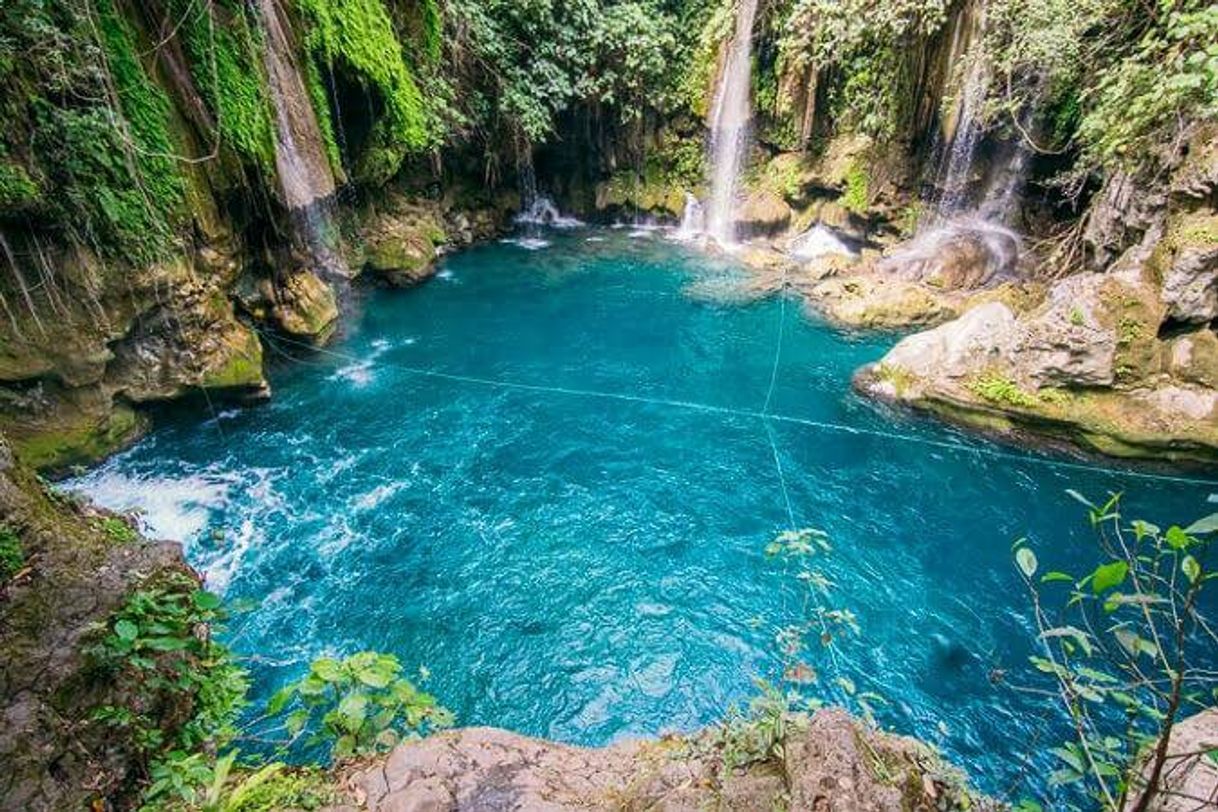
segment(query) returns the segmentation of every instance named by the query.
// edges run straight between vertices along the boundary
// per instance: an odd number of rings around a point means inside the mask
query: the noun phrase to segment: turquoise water
[[[843,645],[839,673],[886,698],[878,714],[883,725],[937,743],[992,793],[1019,783],[1022,755],[1066,736],[1051,706],[1006,684],[1031,680],[1025,665],[1032,639],[1024,594],[1011,562],[1011,542],[1026,534],[1046,567],[1078,570],[1095,558],[1084,516],[1065,488],[1095,495],[1124,489],[1129,513],[1166,523],[1203,516],[1211,488],[1022,455],[862,401],[849,390],[852,370],[883,355],[892,337],[843,335],[813,321],[793,302],[727,303],[735,269],[647,232],[579,229],[546,235],[549,245],[490,244],[448,258],[438,278],[416,290],[367,294],[347,336],[325,353],[309,354],[280,341],[277,352],[298,357],[271,370],[275,397],[267,406],[210,416],[177,412],[137,446],[70,484],[114,508],[141,507],[153,533],[181,540],[214,589],[260,603],[229,632],[235,649],[252,653],[256,696],[264,698],[318,655],[375,648],[431,671],[428,687],[466,724],[489,724],[584,745],[704,725],[753,692],[751,680],[774,672],[773,626],[791,619],[795,605],[787,581],[763,555],[764,544],[792,523],[827,530],[835,549],[823,565],[838,586],[834,600],[857,613],[863,635]],[[832,666],[821,661],[823,697],[836,701]],[[774,421],[758,418],[768,395]],[[780,328],[782,350],[770,390]]]

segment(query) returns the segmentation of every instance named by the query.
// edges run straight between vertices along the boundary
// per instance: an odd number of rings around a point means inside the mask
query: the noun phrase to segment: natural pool
[[[1022,755],[1064,737],[1050,705],[990,680],[996,668],[1026,684],[1032,640],[1026,598],[1011,561],[1011,542],[1028,535],[1046,568],[1080,570],[1095,557],[1088,526],[1068,487],[1094,496],[1123,489],[1127,513],[1170,524],[1203,516],[1213,487],[1019,454],[862,401],[848,387],[854,369],[883,355],[892,337],[843,335],[811,320],[792,302],[728,303],[706,294],[729,287],[734,268],[646,231],[573,229],[546,234],[543,242],[489,244],[446,259],[438,278],[417,290],[368,294],[346,337],[329,350],[272,370],[275,399],[267,406],[210,417],[172,415],[144,442],[71,483],[110,508],[141,508],[153,534],[182,540],[213,588],[260,603],[234,623],[229,641],[239,652],[254,653],[255,699],[263,699],[321,653],[381,649],[432,672],[427,687],[466,724],[488,724],[583,745],[707,724],[753,692],[752,678],[775,670],[773,625],[791,619],[789,586],[762,548],[790,523],[775,458],[780,463],[795,525],[827,530],[836,549],[823,565],[837,584],[836,601],[857,613],[863,635],[842,648],[841,673],[888,700],[878,710],[882,724],[936,743],[990,792],[1004,793],[1018,780]],[[828,667],[820,691],[838,700]]]

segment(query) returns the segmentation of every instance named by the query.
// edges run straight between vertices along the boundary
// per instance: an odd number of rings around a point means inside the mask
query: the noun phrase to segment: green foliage
[[[327,95],[321,71],[332,72],[339,68],[353,71],[357,78],[379,94],[385,106],[385,117],[376,125],[369,148],[380,162],[371,179],[382,182],[398,168],[404,151],[418,151],[434,144],[429,111],[415,78],[403,55],[403,44],[399,41],[383,0],[298,0],[296,6],[304,22],[304,46],[312,56],[306,76],[315,107],[331,148],[331,163],[339,165]]]
[[[150,79],[139,60],[134,31],[109,0],[94,0],[98,13],[98,28],[117,104],[115,112],[122,117],[116,123],[126,156],[132,167],[131,178],[139,189],[146,212],[146,223],[163,232],[170,227],[165,215],[180,214],[184,199],[184,182],[176,161],[174,143],[169,133],[170,103],[163,90]]]
[[[1151,25],[1125,51],[1123,58],[1108,70],[1099,73],[1079,130],[1088,158],[1099,164],[1121,163],[1127,167],[1147,162],[1149,155],[1169,144],[1180,127],[1193,121],[1218,118],[1218,5],[1201,0],[1158,0]]]
[[[268,715],[277,716],[291,708],[284,721],[285,729],[293,738],[312,729],[311,743],[331,745],[331,757],[340,760],[376,753],[391,748],[404,738],[417,736],[451,725],[453,715],[402,675],[402,668],[395,656],[373,652],[361,652],[344,659],[322,658],[314,661],[307,676],[277,692],[268,704]]]
[[[243,703],[248,684],[243,670],[236,665],[227,649],[212,639],[208,631],[226,617],[218,597],[201,589],[185,574],[171,576],[133,591],[108,621],[99,642],[91,650],[92,658],[109,683],[125,687],[119,703],[97,707],[92,720],[129,731],[140,750],[152,760],[153,781],[145,796],[151,803],[177,799],[193,803],[200,783],[211,773],[210,759],[202,754],[221,747],[235,734],[234,721]],[[163,726],[173,707],[189,711],[184,722],[167,729]]]
[[[138,539],[138,533],[126,520],[116,516],[106,516],[97,521],[98,528],[113,542],[117,544],[124,544],[133,542]]]
[[[16,211],[26,208],[37,201],[40,196],[40,190],[37,184],[30,176],[26,169],[17,162],[5,159],[4,154],[0,150],[0,210]]]
[[[1089,572],[1077,575],[1052,570],[1039,576],[1040,564],[1025,539],[1015,543],[1016,564],[1031,593],[1041,652],[1030,660],[1036,671],[1051,683],[1075,730],[1077,738],[1051,750],[1059,763],[1051,784],[1081,784],[1097,808],[1112,812],[1135,808],[1135,800],[1145,804],[1161,794],[1167,751],[1154,745],[1169,738],[1176,720],[1213,706],[1217,699],[1203,657],[1218,640],[1200,611],[1203,594],[1217,576],[1207,566],[1212,537],[1218,530],[1218,513],[1184,528],[1175,525],[1165,530],[1142,520],[1124,521],[1117,494],[1098,505],[1071,491],[1071,495],[1086,506],[1101,554],[1100,563]]]
[[[6,525],[0,525],[0,585],[10,579],[25,566],[25,555],[20,540],[15,531]]]
[[[229,2],[195,4],[185,0],[176,0],[169,5],[174,14],[183,17],[181,36],[190,59],[191,75],[214,115],[221,143],[230,146],[246,159],[270,172],[274,166],[274,133],[265,76],[259,49],[266,47],[244,4]]]
[[[994,404],[1025,408],[1029,408],[1037,405],[1039,401],[1035,396],[1025,391],[1014,381],[1002,374],[993,371],[982,373],[968,383],[968,388],[976,395]]]
[[[281,762],[272,762],[252,771],[241,771],[235,767],[237,754],[235,750],[213,760],[201,752],[189,754],[179,753],[178,757],[161,761],[152,769],[152,798],[143,805],[142,812],[277,812],[284,809],[316,810],[338,802],[337,793],[323,771],[315,767],[291,768]]]
[[[856,214],[864,214],[870,206],[870,182],[865,165],[861,162],[856,161],[851,164],[846,174],[846,184],[845,191],[841,199],[842,205],[849,211]]]
[[[878,4],[867,0],[795,0],[784,26],[780,47],[780,70],[797,75],[811,68],[832,79],[829,93],[833,117],[841,128],[890,137],[915,103],[914,88],[906,84],[911,73],[904,61],[914,56],[913,44],[934,34],[945,23],[948,4],[945,0],[897,0]]]

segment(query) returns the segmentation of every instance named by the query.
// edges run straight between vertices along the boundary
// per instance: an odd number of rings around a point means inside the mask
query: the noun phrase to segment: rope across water
[[[687,400],[639,395],[618,392],[537,384],[447,372],[380,360],[373,361],[329,348],[319,347],[282,336],[276,336],[270,340],[283,342],[354,364],[377,364],[416,376],[508,390],[651,405],[696,412],[764,421],[772,421],[842,434],[874,437],[992,458],[1040,465],[1056,469],[1106,473],[1118,473],[1122,476],[1150,481],[1172,482],[1218,488],[1218,480],[1124,469],[1112,469],[1100,465],[1023,455],[990,447],[969,445],[869,427],[858,427],[753,409],[723,406]]]

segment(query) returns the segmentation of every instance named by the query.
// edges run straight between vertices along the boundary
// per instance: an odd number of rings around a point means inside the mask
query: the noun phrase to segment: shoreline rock
[[[780,754],[733,769],[725,769],[723,752],[711,733],[622,742],[602,748],[581,748],[535,739],[493,728],[464,728],[399,745],[383,761],[351,770],[345,779],[352,809],[386,812],[409,810],[449,812],[470,809],[585,810],[665,809],[671,812],[705,810],[744,812],[783,808],[803,810],[851,810],[855,812],[904,812],[909,809],[997,811],[1000,805],[969,790],[962,774],[944,764],[930,748],[916,740],[871,730],[840,709],[826,709],[807,717],[789,718]]]

